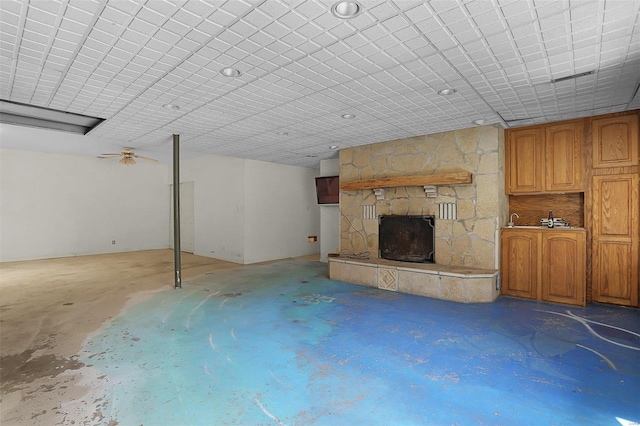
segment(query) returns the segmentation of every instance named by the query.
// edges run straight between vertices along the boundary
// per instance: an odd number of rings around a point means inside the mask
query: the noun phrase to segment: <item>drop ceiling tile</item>
[[[345,23],[340,19],[335,18],[331,13],[324,9],[323,13],[310,20],[325,31],[335,37],[340,39],[352,32],[352,27],[349,23]]]
[[[159,26],[166,21],[166,14],[152,9],[149,5],[153,5],[157,2],[148,3],[137,12],[136,17],[137,18],[151,25],[155,26]],[[158,4],[165,3],[161,0],[156,3]]]
[[[57,12],[52,13],[45,10],[39,7],[43,3],[32,3],[28,9],[27,18],[31,21],[37,23],[43,23],[49,25],[56,21]]]
[[[199,46],[200,46],[206,43],[210,38],[210,36],[197,29],[193,29],[188,33],[186,34],[183,40],[186,40],[191,41],[195,43]],[[195,53],[198,49],[194,49],[193,52]]]
[[[59,27],[61,31],[65,31],[73,34],[80,35],[84,34],[87,29],[87,24],[81,24],[65,17],[62,20]]]
[[[291,30],[295,30],[299,27],[303,25],[307,22],[307,18],[297,10],[289,10],[289,11],[281,15],[278,19],[284,26]]]
[[[52,25],[47,24],[42,22],[28,20],[25,24],[24,29],[32,32],[41,34],[45,36],[52,33],[53,29]]]
[[[119,138],[124,131],[130,143],[151,144],[180,127],[181,131],[194,134],[201,152],[215,140],[224,140],[228,152],[249,151],[254,144],[278,142],[272,135],[277,128],[298,132],[298,160],[288,155],[285,161],[316,161],[324,154],[303,135],[320,135],[327,140],[347,139],[344,143],[360,144],[469,126],[470,116],[493,116],[492,107],[516,124],[581,113],[578,108],[603,111],[632,105],[630,86],[637,86],[637,50],[630,48],[640,37],[631,25],[637,21],[638,5],[620,1],[614,6],[600,2],[586,4],[494,1],[472,2],[367,1],[363,14],[351,21],[338,20],[327,11],[331,1],[302,0],[294,3],[267,2],[256,4],[235,1],[216,6],[206,2],[107,3],[100,15],[100,2],[70,3],[56,33],[64,43],[49,41],[49,29],[26,20],[19,34],[33,34],[34,38],[23,36],[22,61],[11,63],[21,16],[28,12],[9,2],[12,13],[0,15],[1,91],[11,97],[90,111],[105,111],[111,119],[101,125],[97,134]],[[587,68],[601,70],[589,80],[576,80],[565,86],[551,87],[549,78]],[[237,62],[244,74],[240,79],[224,79],[217,72],[230,61]],[[459,89],[455,103],[434,95],[436,89],[451,85]],[[161,108],[162,103],[181,102],[184,110],[177,116]],[[359,118],[346,124],[339,115],[350,110]],[[611,74],[601,63],[623,63]],[[42,65],[59,69],[58,74],[45,73]],[[272,26],[279,19],[271,34],[257,30]],[[16,85],[11,90],[4,80],[5,74]],[[34,52],[48,53],[44,63]],[[226,25],[232,30],[216,39]],[[60,71],[69,69],[63,81]],[[90,50],[74,45],[83,42]]]
[[[7,0],[2,2],[2,22],[4,23],[6,19],[11,19],[10,16],[18,16],[24,13],[24,8],[28,7],[28,5],[21,1],[17,0]]]
[[[414,38],[417,34],[414,29],[409,26],[412,23],[400,15],[395,15],[381,22],[382,27],[389,33],[391,33],[401,39],[405,38],[407,33],[406,30],[411,32],[410,36]]]
[[[388,36],[387,32],[384,27],[380,25],[376,25],[368,28],[362,31],[361,32],[362,36],[369,40],[370,42],[374,42],[379,39],[383,37],[387,37]]]
[[[207,35],[207,40],[210,40],[223,29],[223,26],[213,22],[211,22],[207,19],[196,26],[195,30],[197,30],[203,34]]]
[[[383,2],[385,3],[380,3],[367,8],[367,13],[371,14],[373,17],[379,21],[383,21],[396,15],[396,11],[389,3]]]
[[[174,12],[175,6],[169,2],[164,0],[155,0],[144,5],[144,8],[155,13],[155,14],[163,16],[171,16]]]
[[[175,19],[171,19],[164,23],[162,28],[155,36],[167,42],[169,38],[175,40],[175,42],[179,42],[184,36],[190,32],[190,27],[183,24],[174,20]],[[165,33],[166,31],[166,35],[164,38]]]
[[[250,11],[247,15],[244,16],[243,21],[247,24],[251,26],[256,29],[261,29],[263,28],[271,23],[271,18],[266,14],[262,11],[258,9],[255,9]]]

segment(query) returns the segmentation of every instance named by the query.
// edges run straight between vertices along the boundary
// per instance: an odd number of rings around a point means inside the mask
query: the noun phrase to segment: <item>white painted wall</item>
[[[181,162],[180,171],[181,182],[194,181],[194,254],[233,262],[241,264],[245,263],[244,234],[245,230],[244,213],[245,161],[241,159],[211,155],[207,155]]]
[[[308,236],[319,236],[320,226],[320,211],[317,203],[315,189],[315,178],[319,170],[251,160],[245,160],[245,232],[244,236],[245,248],[245,264],[319,253],[319,242],[309,243]]]
[[[170,247],[170,202],[171,166],[140,161],[134,166],[122,166],[116,159],[108,161],[91,157],[9,149],[0,149],[0,261],[23,260],[163,248]],[[250,160],[209,155],[181,161],[181,182],[194,182],[194,253],[199,255],[245,264],[319,253],[319,242],[309,244],[307,236],[320,234],[320,209],[316,202],[314,179],[318,170]]]
[[[181,182],[193,181],[195,193],[194,218],[195,254],[243,264],[253,263],[318,253],[318,243],[308,243],[308,236],[319,234],[319,209],[316,203],[314,180],[318,170],[258,161],[209,155],[181,162]]]
[[[134,166],[122,166],[117,160],[111,161],[82,156],[4,149],[0,149],[0,261],[9,261],[164,248],[169,247],[169,178],[167,165],[140,162]]]
[[[320,205],[320,225],[321,229],[320,234],[320,260],[323,262],[328,262],[328,253],[334,253],[339,252],[340,224],[340,209],[338,205]],[[339,158],[320,160],[320,176],[334,176],[339,175]]]

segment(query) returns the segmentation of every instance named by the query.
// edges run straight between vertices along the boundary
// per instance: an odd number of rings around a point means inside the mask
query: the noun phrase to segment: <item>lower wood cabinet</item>
[[[584,306],[586,291],[586,231],[582,229],[549,230],[542,228],[503,228],[501,234],[501,293],[505,295],[561,303]]]
[[[525,230],[517,229],[503,229],[501,233],[501,294],[525,298],[534,299],[538,299],[539,264],[539,259],[540,231]]]
[[[592,301],[616,304],[635,307],[639,306],[639,293],[640,231],[639,214],[640,186],[638,173],[612,175],[594,176],[592,188],[593,197],[592,248]]]

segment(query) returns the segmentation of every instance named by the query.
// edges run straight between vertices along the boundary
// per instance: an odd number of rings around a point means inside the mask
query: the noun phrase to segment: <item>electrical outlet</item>
[[[112,240],[111,244],[112,242],[112,245],[114,245],[116,244],[116,240]]]

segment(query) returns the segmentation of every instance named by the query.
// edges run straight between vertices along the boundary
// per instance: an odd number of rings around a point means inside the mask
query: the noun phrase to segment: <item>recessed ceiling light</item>
[[[331,8],[331,13],[336,17],[342,19],[349,19],[353,18],[359,14],[362,10],[362,6],[358,2],[354,1],[339,1],[334,4]]]
[[[486,120],[484,119],[475,119],[477,120],[473,120],[473,124],[480,125],[484,125],[486,122]]]
[[[445,89],[439,90],[437,93],[444,96],[451,95],[457,92],[456,91],[456,90],[451,88],[447,88]]]
[[[176,111],[180,109],[180,106],[173,104],[166,104],[162,106],[164,107],[164,108]]]
[[[340,116],[342,117],[340,118],[347,119],[352,119],[356,117],[354,114],[344,114]]]
[[[242,74],[241,73],[238,69],[230,67],[225,67],[227,68],[223,68],[220,72],[223,76],[228,77],[238,77]]]
[[[339,148],[339,146],[337,145],[332,145],[328,148],[331,150],[335,150]]]

